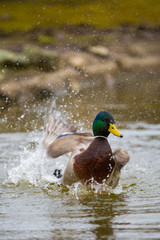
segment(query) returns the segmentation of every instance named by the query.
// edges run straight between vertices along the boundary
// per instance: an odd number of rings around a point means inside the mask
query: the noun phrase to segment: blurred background
[[[147,240],[160,239],[160,203],[159,199],[160,179],[160,77],[160,0],[5,0],[0,0],[0,184],[1,209],[0,214],[0,240],[10,239],[14,240],[38,239],[75,240],[128,239],[132,240],[139,239]],[[112,149],[119,147],[127,150],[130,156],[130,160],[122,170],[119,184],[115,190],[108,191],[106,184],[96,185],[88,189],[84,185],[77,183],[70,187],[57,184],[57,180],[53,175],[54,169],[62,169],[62,174],[68,161],[68,156],[63,156],[57,159],[52,159],[47,156],[42,146],[42,142],[49,113],[52,105],[61,113],[62,117],[72,124],[77,126],[80,131],[91,131],[93,120],[98,112],[102,110],[110,111],[115,119],[117,127],[125,135],[122,139],[109,135],[109,142]]]
[[[0,5],[0,132],[28,131],[43,128],[48,110],[53,102],[57,104],[57,108],[69,115],[72,121],[84,122],[87,128],[91,126],[87,122],[92,121],[96,112],[102,109],[107,109],[115,114],[121,125],[125,122],[140,121],[150,123],[156,123],[160,122],[159,105],[159,96],[160,38],[160,7],[159,0],[136,0],[131,2],[126,0],[112,0],[108,1],[98,0],[87,1],[81,0],[18,0],[1,0]]]

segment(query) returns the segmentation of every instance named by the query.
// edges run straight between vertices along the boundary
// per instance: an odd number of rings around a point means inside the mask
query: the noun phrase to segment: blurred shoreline
[[[72,90],[77,91],[90,86],[94,84],[98,86],[102,84],[109,89],[113,88],[116,84],[115,73],[119,72],[156,71],[160,66],[160,28],[156,27],[152,28],[144,26],[136,28],[127,27],[104,30],[96,28],[95,29],[85,25],[69,26],[65,29],[59,29],[45,28],[27,32],[16,32],[8,34],[0,34],[0,106],[2,110],[13,103],[19,103],[25,101],[36,101],[47,97],[48,98],[58,91],[64,91],[70,86]]]

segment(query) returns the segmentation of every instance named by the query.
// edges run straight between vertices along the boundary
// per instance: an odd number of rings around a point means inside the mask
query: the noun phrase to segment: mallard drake
[[[63,175],[60,179],[61,183],[65,185],[70,185],[73,183],[80,181],[85,184],[88,184],[92,181],[99,183],[105,182],[114,189],[118,183],[120,176],[120,171],[123,166],[129,161],[129,156],[126,150],[123,150],[119,148],[114,151],[112,151],[107,139],[110,133],[121,138],[123,136],[117,129],[115,125],[114,119],[110,112],[104,111],[99,112],[93,122],[93,133],[82,133],[78,132],[74,126],[68,124],[58,117],[54,108],[51,113],[49,118],[45,136],[43,142],[43,144],[49,156],[56,158],[62,155],[70,152],[71,156],[69,160]]]

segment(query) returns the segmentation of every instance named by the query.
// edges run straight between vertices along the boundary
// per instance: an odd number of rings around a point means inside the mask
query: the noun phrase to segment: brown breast
[[[80,180],[83,181],[89,180],[93,177],[96,182],[102,183],[103,178],[104,179],[108,179],[115,165],[115,162],[112,155],[112,151],[109,144],[107,139],[103,137],[96,137],[85,151],[80,154],[76,155],[74,158],[74,169],[75,173]]]

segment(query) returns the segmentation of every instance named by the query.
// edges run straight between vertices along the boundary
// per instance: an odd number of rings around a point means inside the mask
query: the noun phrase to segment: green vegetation
[[[45,34],[39,34],[38,37],[38,41],[43,44],[48,44],[46,43],[50,44],[54,43],[54,41],[53,37]]]
[[[146,24],[153,26],[160,25],[160,4],[159,0],[136,0],[132,1],[124,0],[94,0],[90,1],[80,0],[79,1],[73,0],[35,0],[13,1],[15,0],[9,1],[1,0],[0,7],[0,29],[7,32],[18,31],[27,31],[35,28],[54,27],[54,28],[63,26],[68,25],[74,25],[85,24],[90,25],[95,27],[106,28],[118,27],[124,24],[135,26]],[[50,39],[45,39],[42,37],[41,41],[50,41]]]

